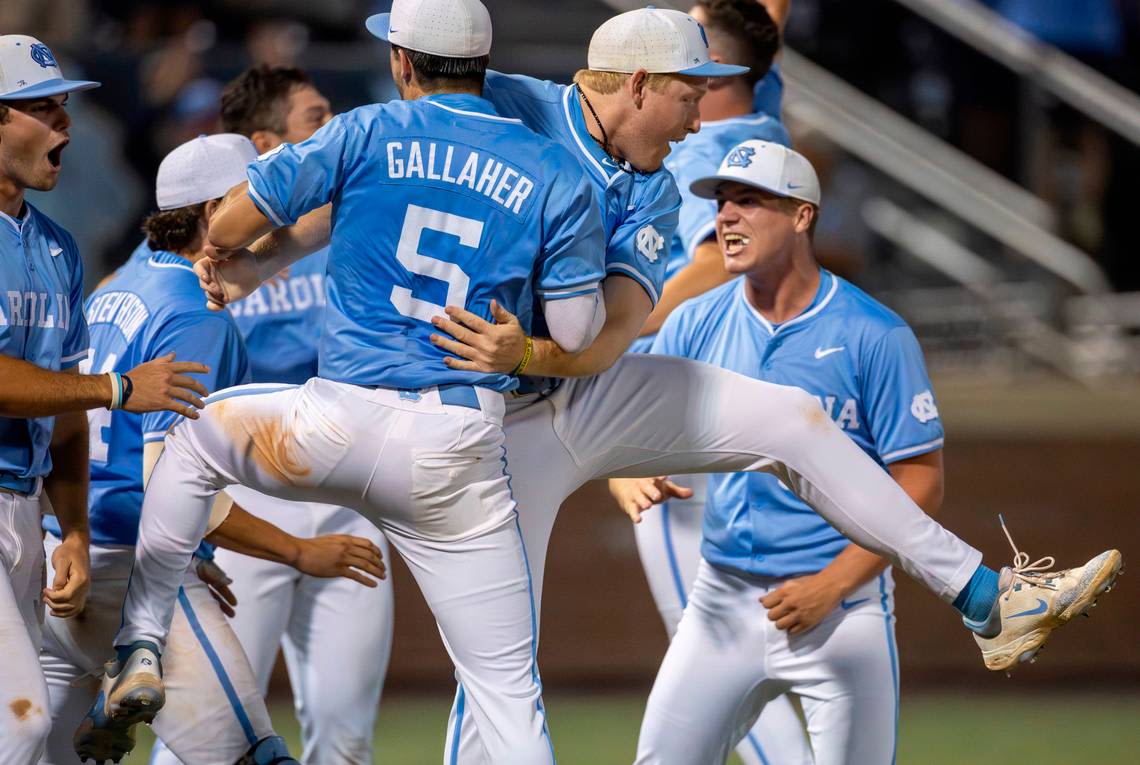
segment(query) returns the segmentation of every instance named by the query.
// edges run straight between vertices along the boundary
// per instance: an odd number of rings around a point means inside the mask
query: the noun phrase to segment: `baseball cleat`
[[[1100,596],[1111,589],[1116,578],[1122,571],[1122,555],[1115,549],[1102,552],[1080,567],[1050,572],[1055,560],[1047,556],[1029,565],[1026,553],[1018,551],[1002,520],[1002,527],[1015,553],[1013,566],[1001,569],[999,580],[999,594],[988,624],[998,628],[996,633],[971,623],[987,669],[1008,671],[1023,661],[1033,663],[1052,631],[1062,626],[1078,615],[1087,615]]]
[[[119,650],[119,657],[107,663],[100,690],[95,702],[74,734],[73,743],[77,756],[85,762],[89,757],[99,763],[109,760],[117,763],[136,746],[132,727],[139,722],[150,724],[164,703],[165,699],[161,675],[161,664],[157,648],[153,643],[140,641]]]

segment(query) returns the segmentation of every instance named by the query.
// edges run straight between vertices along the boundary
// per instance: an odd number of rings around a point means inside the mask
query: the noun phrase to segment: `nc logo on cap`
[[[756,150],[750,147],[744,146],[737,146],[726,159],[726,166],[746,168],[752,164],[752,158],[755,154]]]
[[[43,68],[58,67],[58,64],[51,50],[45,45],[41,43],[36,43],[31,46],[30,53],[32,60]]]

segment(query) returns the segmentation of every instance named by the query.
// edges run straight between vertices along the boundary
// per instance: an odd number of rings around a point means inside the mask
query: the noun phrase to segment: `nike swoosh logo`
[[[792,190],[803,188],[803,185],[800,185],[788,183],[786,187],[787,189]]]
[[[60,248],[51,247],[49,250],[52,257],[56,257],[62,253],[64,249]]]
[[[814,353],[814,358],[818,360],[824,358],[829,355],[839,352],[845,349],[845,345],[826,349],[816,347],[817,348]]]
[[[1039,614],[1044,612],[1048,609],[1044,599],[1038,598],[1038,604],[1036,608],[1031,609],[1015,614],[1010,615],[1008,618],[1014,618]]]
[[[870,600],[870,598],[864,598],[852,601],[842,600],[840,605],[843,610],[849,610],[857,606]]]

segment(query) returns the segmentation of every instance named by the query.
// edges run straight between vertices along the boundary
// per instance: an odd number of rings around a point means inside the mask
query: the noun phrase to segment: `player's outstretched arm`
[[[67,370],[59,372],[48,370],[25,361],[0,354],[0,416],[24,418],[45,417],[109,406],[122,399],[122,394],[116,394],[112,376],[105,374],[91,375],[75,374]],[[130,412],[173,411],[197,418],[195,409],[204,406],[199,396],[207,395],[205,388],[187,374],[208,372],[208,368],[198,363],[174,361],[174,354],[137,366],[123,376],[130,379],[131,393],[122,407]]]
[[[205,249],[208,256],[196,262],[194,268],[199,278],[200,286],[206,294],[208,309],[219,310],[253,293],[258,287],[295,262],[327,246],[331,237],[331,205],[327,205],[303,216],[293,226],[275,229],[262,236],[246,248],[224,251],[208,243]]]
[[[640,523],[642,514],[655,504],[665,502],[672,498],[687,499],[693,497],[693,490],[675,483],[667,477],[656,477],[652,478],[617,478],[609,479],[608,484],[609,491],[619,506],[630,518],[633,523]]]
[[[799,634],[815,626],[853,592],[883,571],[889,565],[885,559],[851,543],[826,567],[817,574],[794,578],[761,599],[761,604],[768,609],[768,617],[780,629],[787,630],[790,635]],[[896,462],[889,466],[890,473],[912,499],[930,515],[935,515],[941,507],[944,483],[943,478],[942,453],[940,449],[932,452]]]
[[[295,537],[266,521],[250,514],[235,503],[225,520],[205,538],[212,544],[243,554],[291,566],[308,575],[325,578],[344,577],[369,587],[377,586],[375,579],[386,579],[386,569],[380,549],[368,539],[342,534],[325,535],[309,539]]]

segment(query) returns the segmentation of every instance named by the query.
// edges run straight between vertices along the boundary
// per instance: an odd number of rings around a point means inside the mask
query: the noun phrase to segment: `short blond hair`
[[[617,92],[623,87],[631,75],[626,73],[581,69],[574,76],[573,81],[601,95],[609,95]],[[683,75],[668,73],[648,73],[646,80],[646,87],[657,93],[662,93],[673,79],[684,79]]]

